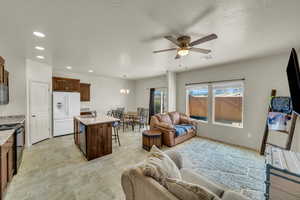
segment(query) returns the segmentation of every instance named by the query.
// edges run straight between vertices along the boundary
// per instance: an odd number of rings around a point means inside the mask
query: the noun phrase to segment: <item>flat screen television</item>
[[[291,52],[288,64],[286,71],[287,71],[287,75],[289,84],[290,94],[292,102],[293,110],[297,115],[300,115],[300,73],[298,59],[297,54],[295,49],[293,48]]]

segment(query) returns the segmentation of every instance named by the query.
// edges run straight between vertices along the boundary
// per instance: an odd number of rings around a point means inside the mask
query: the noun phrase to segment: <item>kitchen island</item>
[[[75,143],[87,159],[90,160],[104,156],[112,153],[112,124],[117,121],[119,121],[119,119],[103,115],[95,117],[89,116],[84,116],[74,117],[74,139]]]

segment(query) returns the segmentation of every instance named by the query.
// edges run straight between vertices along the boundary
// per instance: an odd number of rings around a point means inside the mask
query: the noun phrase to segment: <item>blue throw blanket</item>
[[[180,125],[175,125],[175,129],[176,137],[179,136],[185,135],[190,129],[194,129],[196,128],[192,125],[188,124],[182,124]]]

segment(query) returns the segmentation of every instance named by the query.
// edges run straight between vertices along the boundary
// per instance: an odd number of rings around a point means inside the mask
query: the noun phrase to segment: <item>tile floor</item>
[[[124,169],[145,159],[147,151],[143,150],[141,142],[142,140],[140,131],[120,133],[121,147],[113,142],[113,154],[87,162],[81,153],[74,143],[72,135],[54,138],[42,142],[25,149],[22,163],[18,174],[13,179],[6,193],[5,200],[98,200],[125,200],[121,185],[121,174]],[[178,145],[174,148],[179,150],[192,143],[203,139],[195,137],[187,142]],[[193,166],[191,161],[184,157],[184,163],[185,167]],[[214,143],[216,142],[206,141],[209,143]],[[168,149],[166,146],[164,149]]]
[[[87,162],[79,150],[74,144],[72,135],[54,138],[47,140],[32,146],[24,151],[23,161],[18,174],[13,179],[5,196],[5,200],[61,200],[65,199],[70,200],[99,200],[124,199],[123,193],[120,180],[122,171],[127,167],[143,160],[147,152],[141,148],[141,133],[135,132],[120,132],[121,147],[114,143],[113,146],[113,154]]]

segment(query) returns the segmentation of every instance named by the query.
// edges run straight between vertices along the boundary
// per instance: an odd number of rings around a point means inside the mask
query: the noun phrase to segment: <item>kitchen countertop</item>
[[[16,115],[12,116],[1,116],[0,119],[0,125],[9,125],[14,124],[23,123],[25,119],[25,116],[23,115]]]
[[[11,136],[14,134],[14,129],[9,130],[1,131],[0,132],[0,145],[6,144],[5,143],[9,138]]]
[[[110,123],[118,121],[120,121],[119,119],[108,116],[102,115],[95,117],[83,117],[85,116],[78,117],[74,117],[78,120],[85,125],[92,125],[106,123]]]
[[[80,112],[95,112],[97,110],[91,109],[87,109],[83,108],[85,109],[80,109]]]

